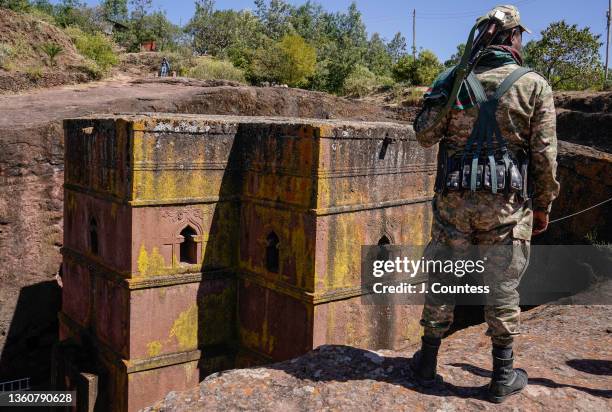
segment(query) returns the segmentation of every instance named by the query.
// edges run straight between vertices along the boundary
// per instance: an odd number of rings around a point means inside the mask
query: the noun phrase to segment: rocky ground
[[[439,372],[445,381],[430,390],[417,386],[407,366],[415,347],[400,352],[384,351],[376,352],[343,346],[323,346],[299,358],[263,367],[228,371],[211,375],[193,390],[180,393],[172,392],[148,411],[224,411],[233,410],[256,411],[353,411],[357,410],[466,411],[490,410],[513,411],[612,411],[612,306],[558,306],[550,305],[536,308],[524,314],[523,334],[516,345],[517,365],[529,372],[529,385],[522,394],[510,398],[503,405],[494,407],[482,397],[490,376],[490,341],[484,334],[485,326],[479,325],[462,330],[445,339],[441,351]]]

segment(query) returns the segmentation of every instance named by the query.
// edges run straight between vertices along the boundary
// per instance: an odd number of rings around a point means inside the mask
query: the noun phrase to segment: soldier
[[[461,89],[457,100],[440,122],[432,121],[442,109],[440,105],[430,104],[428,99],[446,88],[447,97],[451,71],[443,72],[425,96],[424,107],[414,123],[417,140],[426,148],[440,142],[439,164],[435,196],[433,202],[433,221],[430,245],[444,245],[459,253],[474,245],[511,246],[510,256],[501,256],[491,260],[503,277],[492,282],[498,300],[485,306],[485,316],[488,326],[487,334],[492,339],[493,374],[488,389],[488,399],[498,404],[527,386],[527,372],[513,368],[514,353],[512,348],[514,337],[519,334],[519,295],[516,289],[528,264],[531,235],[539,235],[547,229],[551,203],[559,193],[559,184],[555,177],[557,165],[556,117],[551,87],[543,77],[532,71],[522,70],[522,33],[530,31],[521,25],[519,11],[513,6],[497,6],[486,15],[502,17],[500,27],[491,44],[483,50],[475,65],[470,85]],[[426,386],[435,382],[438,349],[453,320],[454,301],[450,302],[430,293],[426,297],[421,323],[424,328],[421,350],[413,356],[412,367],[418,381]],[[481,83],[481,100],[475,98]],[[484,147],[488,151],[483,157],[480,152]],[[527,192],[528,181],[532,193]]]

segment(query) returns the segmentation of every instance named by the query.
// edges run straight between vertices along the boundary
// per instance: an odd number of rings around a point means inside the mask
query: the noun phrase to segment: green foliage
[[[54,13],[54,8],[52,4],[47,0],[35,0],[30,2],[31,7],[29,11],[31,12],[38,13],[52,17]]]
[[[194,50],[200,54],[207,54],[231,60],[235,66],[241,68],[249,80],[255,82],[266,81],[283,83],[336,93],[343,92],[346,80],[358,66],[366,67],[377,76],[390,75],[392,64],[405,52],[405,39],[398,33],[389,44],[376,33],[368,40],[365,25],[355,3],[351,4],[345,12],[326,12],[321,5],[309,0],[297,7],[284,0],[256,0],[254,11],[215,10],[214,0],[196,0],[196,11],[186,28],[186,33],[191,37]],[[303,50],[299,51],[290,42],[305,44]]]
[[[0,7],[3,8],[7,8],[17,12],[28,11],[30,8],[30,2],[27,0],[0,0]]]
[[[414,86],[421,86],[431,84],[438,74],[443,70],[443,66],[439,61],[437,57],[432,51],[426,50],[422,50],[415,61],[412,56],[403,56],[393,68],[393,75],[396,81],[405,82]]]
[[[564,20],[550,24],[541,34],[542,38],[537,41],[530,41],[525,47],[524,51],[526,64],[536,69],[546,77],[554,89],[563,90],[581,90],[596,86],[600,82],[602,70],[599,51],[601,44],[599,40],[600,36],[592,33],[589,27],[580,29],[575,25],[568,25]]]
[[[310,45],[300,36],[296,34],[289,34],[284,36],[280,41],[275,43],[268,49],[263,48],[259,49],[255,57],[254,66],[254,72],[255,76],[261,79],[284,84],[291,86],[302,86],[306,84],[308,78],[314,74],[316,67],[316,50]]]
[[[394,37],[387,45],[387,51],[391,58],[394,64],[398,62],[400,58],[406,54],[406,40],[404,36],[403,37],[399,31]]]
[[[347,78],[344,83],[344,89],[343,91],[345,95],[355,97],[362,97],[367,95],[377,89],[383,86],[393,86],[393,79],[387,76],[378,76],[374,73],[370,71],[367,67],[359,65],[355,69]]]
[[[128,0],[102,0],[101,3],[101,7],[105,18],[106,18],[114,22],[126,22],[128,19]]]
[[[101,20],[97,10],[86,6],[86,4],[78,0],[62,0],[61,2],[53,7],[53,16],[56,22],[59,26],[64,28],[69,27],[78,27],[83,30],[90,33],[94,33],[101,30]]]
[[[369,70],[377,75],[390,75],[393,62],[391,54],[387,51],[387,46],[384,41],[379,35],[378,33],[374,33],[368,43],[367,51],[365,55],[365,61]]]
[[[111,39],[99,32],[94,34],[89,34],[76,27],[71,27],[66,30],[78,51],[84,56],[92,60],[102,72],[106,72],[113,66],[118,64],[119,60],[114,49],[114,44]]]
[[[264,35],[262,26],[258,19],[248,11],[237,12],[232,10],[214,11],[210,2],[205,1],[196,3],[196,11],[194,16],[187,25],[186,30],[193,38],[193,46],[196,52],[203,54],[210,54],[222,57],[226,57],[231,53],[237,56],[246,54],[245,50],[249,49],[253,50],[261,46]]]
[[[63,47],[61,45],[54,43],[43,43],[45,44],[41,45],[41,50],[48,56],[49,60],[49,65],[52,67],[56,65],[55,58],[63,51]]]
[[[444,62],[444,67],[447,68],[453,67],[457,65],[460,61],[464,53],[466,47],[465,43],[460,43],[457,47],[456,51],[449,59]]]
[[[228,80],[241,82],[245,82],[245,77],[243,71],[235,67],[231,62],[207,57],[202,57],[197,60],[196,65],[186,71],[188,77],[205,80]]]
[[[12,60],[15,55],[15,51],[14,48],[6,44],[0,43],[0,68],[4,69],[8,69],[10,67]]]

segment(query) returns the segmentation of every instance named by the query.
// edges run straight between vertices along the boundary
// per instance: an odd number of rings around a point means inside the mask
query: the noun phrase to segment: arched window
[[[389,239],[386,235],[383,235],[380,239],[377,244],[380,246],[388,245],[392,244],[391,243]]]
[[[184,238],[182,243],[180,245],[180,262],[190,264],[197,264],[197,243],[194,238],[197,234],[195,230],[190,226],[186,226],[179,234]]]
[[[270,232],[266,240],[266,269],[271,272],[278,273],[279,269],[279,238],[274,232]]]
[[[98,231],[96,219],[92,217],[90,220],[89,225],[89,242],[90,252],[93,254],[97,255],[99,252]]]
[[[379,247],[377,254],[377,260],[389,260],[390,256],[389,250],[384,246],[387,246],[391,244],[390,240],[389,239],[386,235],[383,235],[379,240],[377,244]]]

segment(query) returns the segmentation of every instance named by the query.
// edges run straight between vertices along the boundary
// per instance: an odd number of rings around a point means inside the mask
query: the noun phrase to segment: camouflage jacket
[[[556,118],[552,90],[544,78],[536,73],[529,73],[517,81],[501,99],[496,117],[502,133],[511,151],[521,149],[530,154],[530,179],[532,179],[534,191],[533,209],[550,211],[551,203],[559,193],[559,184],[556,179],[557,155]],[[425,109],[415,121],[416,137],[422,146],[429,147],[444,139],[450,152],[463,150],[478,114],[478,109],[473,107],[466,110],[451,110],[444,119],[434,127],[422,132],[436,116],[438,108]],[[476,68],[475,73],[489,96],[510,73],[519,67],[515,63],[487,70]]]

